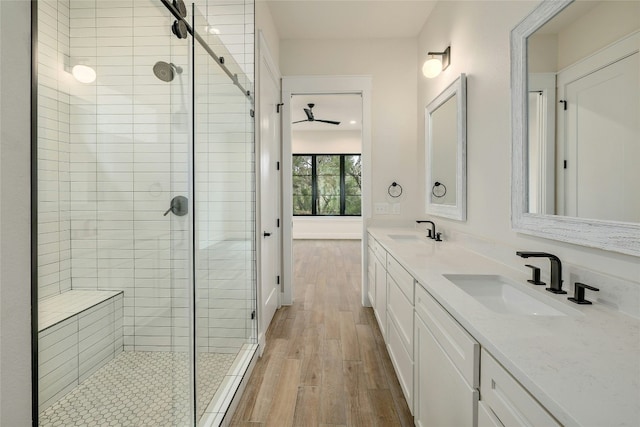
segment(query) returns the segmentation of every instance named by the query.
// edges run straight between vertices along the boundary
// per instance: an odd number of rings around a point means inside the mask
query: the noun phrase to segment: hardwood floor
[[[317,427],[340,426],[408,426],[413,426],[413,420],[401,390],[371,308],[361,307],[361,241],[313,240],[294,241],[294,304],[278,310],[267,333],[267,344],[262,358],[258,361],[231,422],[231,426],[247,427],[276,426],[280,427],[293,426]]]

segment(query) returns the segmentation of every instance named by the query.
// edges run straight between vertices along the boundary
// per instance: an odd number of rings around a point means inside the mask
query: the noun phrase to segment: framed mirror
[[[518,232],[570,243],[640,256],[640,109],[640,30],[639,26],[640,6],[639,2],[545,0],[511,32],[512,162],[512,228]]]
[[[425,109],[426,169],[426,213],[439,216],[462,221],[466,220],[466,74],[462,74],[441,93]]]

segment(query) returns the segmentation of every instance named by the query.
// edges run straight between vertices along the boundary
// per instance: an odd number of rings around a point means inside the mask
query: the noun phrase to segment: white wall
[[[362,217],[294,217],[292,235],[294,239],[331,239],[335,240],[346,239],[362,239]]]
[[[361,131],[294,131],[292,134],[292,154],[357,154],[361,153],[362,147]]]
[[[638,283],[640,277],[639,258],[518,234],[511,230],[510,213],[510,157],[511,149],[510,126],[510,96],[509,33],[539,2],[438,2],[419,37],[418,57],[420,62],[424,61],[427,51],[452,45],[452,65],[435,79],[426,79],[419,74],[418,118],[422,116],[424,107],[460,73],[467,73],[468,92],[467,107],[468,221],[463,223],[436,217],[435,222],[445,233],[455,231],[469,234],[487,241],[494,247],[501,247],[503,258],[513,265],[523,262],[512,253],[516,250],[534,250],[547,251],[558,255],[564,262],[615,276]],[[420,142],[419,170],[424,171],[424,144]],[[420,180],[420,207],[424,200],[424,181]],[[419,125],[420,141],[424,138],[424,128]]]
[[[0,215],[2,219],[0,229],[0,426],[31,426],[31,371],[30,230],[30,97],[31,42],[30,1],[0,1]]]
[[[259,30],[263,33],[269,49],[272,58],[275,64],[279,64],[280,56],[280,38],[272,16],[266,0],[259,0],[255,2],[255,30],[257,35]]]
[[[345,40],[280,40],[280,67],[283,75],[293,76],[310,75],[372,75],[372,169],[373,173],[371,203],[388,202],[387,188],[394,181],[400,183],[404,190],[402,198],[401,215],[373,215],[373,219],[387,218],[413,220],[418,210],[418,187],[416,181],[416,137],[417,119],[415,111],[417,88],[416,72],[417,68],[416,47],[416,39],[397,39]]]

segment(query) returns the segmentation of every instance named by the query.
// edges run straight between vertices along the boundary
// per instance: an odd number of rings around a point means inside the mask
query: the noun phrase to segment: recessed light
[[[355,120],[351,120],[350,123],[351,124],[353,125],[357,123]]]

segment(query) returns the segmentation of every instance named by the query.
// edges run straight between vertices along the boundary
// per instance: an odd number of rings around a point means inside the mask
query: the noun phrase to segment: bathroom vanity
[[[640,418],[640,320],[597,303],[589,306],[579,306],[567,301],[567,295],[555,295],[527,283],[530,274],[520,264],[506,265],[484,257],[454,242],[436,242],[425,237],[425,233],[408,228],[369,227],[367,239],[369,283],[375,282],[375,287],[368,287],[371,300],[402,389],[417,426],[444,425],[469,426],[611,426],[638,425]],[[564,283],[570,297],[573,288]]]

